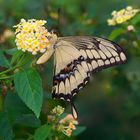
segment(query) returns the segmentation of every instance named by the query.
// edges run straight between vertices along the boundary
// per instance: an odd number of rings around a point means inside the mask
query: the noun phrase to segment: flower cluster
[[[47,47],[49,43],[49,42],[48,38],[47,38],[50,34],[44,26],[44,24],[47,22],[44,20],[39,20],[31,19],[27,21],[25,19],[21,19],[20,23],[14,26],[16,29],[15,33],[16,35],[16,39],[15,41],[18,49],[22,49],[20,50],[25,51],[31,52],[34,55],[38,53],[36,52],[41,52],[41,53],[45,52]]]
[[[64,134],[69,137],[72,135],[73,130],[77,129],[76,128],[75,124],[76,126],[78,123],[78,121],[74,119],[72,115],[70,114],[66,115],[63,119],[60,115],[62,115],[64,111],[64,108],[58,105],[59,106],[57,106],[51,111],[51,115],[48,115],[48,122],[53,124],[53,129],[58,132],[60,133],[60,132]]]
[[[73,130],[77,129],[76,128],[75,124],[76,126],[78,123],[78,121],[74,119],[72,115],[70,114],[69,113],[66,117],[59,121],[60,125],[59,124],[58,130],[62,132],[69,137],[72,135]]]
[[[58,105],[59,106],[55,107],[52,111],[52,114],[60,116],[64,111],[64,108]]]
[[[107,19],[108,25],[114,26],[112,25],[120,24],[127,21],[128,20],[129,20],[135,16],[139,11],[139,9],[134,9],[130,6],[128,6],[124,9],[119,10],[121,11],[113,11],[112,13],[112,17],[113,15],[112,19],[108,19],[108,21]]]

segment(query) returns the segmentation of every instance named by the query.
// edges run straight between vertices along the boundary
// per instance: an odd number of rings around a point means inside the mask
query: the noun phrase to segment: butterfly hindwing
[[[63,42],[62,40],[61,44],[57,44],[57,45],[61,45],[57,48],[56,48],[54,56],[55,58],[55,73],[53,83],[53,97],[70,101],[73,96],[77,93],[78,93],[81,88],[85,85],[89,78],[87,75],[87,71],[89,71],[88,66],[86,70],[82,67],[81,63],[85,61],[85,59],[75,47],[71,46],[68,42]],[[66,49],[67,48],[69,49]],[[86,62],[85,63],[86,65]]]
[[[91,75],[91,74],[99,71],[105,68],[115,65],[123,63],[126,61],[126,57],[121,47],[114,43],[105,39],[93,37],[61,37],[55,45],[56,46],[55,51],[55,68],[53,84],[53,97],[55,98],[62,99],[67,101],[71,101],[72,97],[80,91],[88,82]]]

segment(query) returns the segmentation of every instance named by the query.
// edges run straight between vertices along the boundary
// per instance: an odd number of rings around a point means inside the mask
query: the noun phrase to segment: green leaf
[[[111,40],[115,39],[117,37],[123,33],[125,31],[121,28],[120,28],[113,30],[109,36],[108,38]]]
[[[22,101],[17,94],[12,92],[8,92],[6,98],[5,96],[4,106],[4,110],[8,112],[8,114],[13,121],[14,124],[15,120],[18,120],[16,119],[22,117],[23,114],[31,114],[32,112]]]
[[[13,117],[16,116],[14,117],[19,116],[21,116],[23,114],[31,114],[32,112],[22,101],[17,94],[10,91],[11,92],[8,92],[5,98],[4,105],[4,110],[8,112],[8,113],[13,115]]]
[[[11,125],[10,120],[7,113],[5,112],[0,112],[0,140],[12,140],[13,136],[12,126]]]
[[[17,52],[17,48],[11,48],[13,49],[4,50],[7,54],[12,55],[13,55]]]
[[[136,15],[130,22],[134,25],[135,25],[140,22],[140,13]]]
[[[18,63],[18,65],[23,65],[23,66],[28,68],[31,64],[33,56],[32,54],[28,53],[24,53],[24,54],[21,59]]]
[[[31,114],[24,114],[22,115],[17,118],[15,123],[18,124],[31,127],[39,127],[41,124],[40,120],[35,117],[35,115]]]
[[[4,51],[0,51],[0,66],[7,68],[11,67],[10,66],[10,65],[3,52]]]
[[[8,116],[9,115],[11,119],[13,124],[18,124],[31,127],[39,127],[41,123],[40,124],[40,120],[36,118],[36,117],[32,112],[22,101],[16,93],[8,92],[8,93],[5,99],[4,106],[4,110],[8,112]]]
[[[36,130],[34,136],[34,140],[44,140],[49,137],[51,131],[51,127],[49,125],[45,124],[46,125],[43,125]]]
[[[13,55],[13,56],[10,63],[11,63],[11,65],[15,62],[19,60],[19,57],[24,53],[21,51],[16,51]]]
[[[29,68],[29,69],[21,71],[20,71],[14,75],[14,81],[16,90],[19,96],[28,107],[34,112],[37,117],[39,117],[40,112],[41,110],[43,94],[42,89],[42,82],[39,75],[33,68]]]
[[[76,126],[76,129],[74,130],[72,135],[75,136],[76,136],[85,131],[86,129],[86,127],[84,126]]]

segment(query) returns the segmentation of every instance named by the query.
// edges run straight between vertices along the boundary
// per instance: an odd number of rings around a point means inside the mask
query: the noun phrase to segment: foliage
[[[78,139],[83,140],[87,139],[110,140],[133,140],[140,139],[139,130],[140,132],[140,85],[139,87],[140,81],[140,63],[139,65],[140,57],[140,13],[138,13],[132,18],[123,23],[113,26],[107,25],[107,21],[110,17],[110,13],[115,10],[119,10],[126,7],[130,4],[136,8],[140,5],[139,1],[134,1],[128,0],[126,3],[125,1],[111,0],[105,2],[93,1],[89,0],[85,1],[75,0],[68,1],[60,0],[61,1],[56,0],[48,1],[50,0],[33,1],[21,0],[17,1],[11,0],[1,0],[0,3],[0,60],[0,140],[19,140],[23,139],[28,140],[34,139],[39,140],[51,139],[70,140]],[[16,49],[15,39],[13,25],[16,25],[22,18],[29,19],[33,18],[46,20],[48,21],[47,26],[49,31],[55,29],[61,36],[76,35],[94,35],[107,38],[113,40],[123,47],[127,55],[128,60],[125,65],[119,66],[105,70],[94,76],[94,78],[88,86],[75,99],[79,114],[79,124],[85,126],[76,126],[71,138],[63,134],[63,129],[66,124],[60,124],[61,120],[67,117],[66,113],[54,114],[52,112],[53,108],[59,105],[65,108],[65,112],[69,113],[69,105],[66,107],[63,102],[51,99],[52,65],[52,60],[41,66],[35,63],[38,56],[34,56],[27,52],[25,53]],[[70,127],[68,123],[66,128]]]

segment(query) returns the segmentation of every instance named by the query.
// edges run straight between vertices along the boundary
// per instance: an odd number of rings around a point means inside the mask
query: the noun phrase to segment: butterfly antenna
[[[78,118],[78,114],[75,106],[73,102],[71,100],[71,108],[72,114],[75,120],[76,119]]]
[[[57,12],[58,16],[58,26],[60,26],[61,18],[61,8],[59,7]]]

